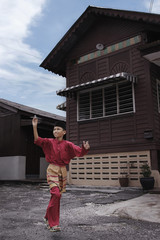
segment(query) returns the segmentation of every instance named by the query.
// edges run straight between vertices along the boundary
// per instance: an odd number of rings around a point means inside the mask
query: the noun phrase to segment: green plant
[[[125,162],[124,163],[121,167],[120,165],[120,178],[129,178],[129,162],[127,161]]]
[[[141,172],[144,178],[145,177],[150,177],[151,175],[151,173],[150,166],[146,163],[142,165],[141,169],[142,171]]]

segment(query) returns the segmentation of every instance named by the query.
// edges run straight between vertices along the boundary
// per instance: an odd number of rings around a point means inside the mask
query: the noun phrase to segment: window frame
[[[102,118],[107,118],[115,116],[123,115],[127,114],[134,113],[136,112],[135,105],[135,89],[133,81],[131,84],[132,90],[132,97],[133,111],[126,112],[122,113],[118,112],[120,111],[119,102],[119,94],[118,85],[125,82],[126,82],[127,84],[128,80],[124,80],[119,82],[106,84],[102,86],[96,87],[90,89],[86,89],[78,92],[77,95],[77,121],[79,122],[83,121],[87,121],[94,120]],[[107,87],[114,86],[112,85],[116,85],[116,96],[117,108],[117,112],[116,114],[108,115],[107,117],[105,110],[105,88]],[[103,116],[99,117],[92,118],[92,105],[91,98],[92,96],[91,92],[98,89],[102,89],[102,101],[103,107],[102,105],[103,111]],[[88,119],[79,119],[79,97],[81,93],[86,93],[84,92],[89,92],[90,98],[90,118]],[[160,80],[159,83],[160,85]]]

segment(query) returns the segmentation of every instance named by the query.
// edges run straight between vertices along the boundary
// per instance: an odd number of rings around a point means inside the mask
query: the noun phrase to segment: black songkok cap
[[[66,123],[61,121],[57,121],[54,123],[54,127],[57,127],[55,126],[63,128],[63,130],[66,130]]]

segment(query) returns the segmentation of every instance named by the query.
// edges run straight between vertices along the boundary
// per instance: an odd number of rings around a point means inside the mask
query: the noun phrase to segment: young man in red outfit
[[[60,209],[60,202],[61,194],[66,191],[66,186],[67,174],[66,165],[69,164],[70,160],[76,156],[79,157],[84,156],[88,151],[90,147],[88,142],[83,141],[82,148],[73,144],[74,143],[64,140],[63,138],[66,133],[65,123],[60,122],[56,123],[53,129],[53,134],[55,138],[43,138],[39,137],[37,127],[38,123],[38,119],[35,115],[32,121],[34,137],[34,143],[42,148],[45,155],[46,161],[50,163],[47,169],[47,181],[49,185],[50,189],[51,196],[44,220],[47,224],[50,231],[60,231],[59,223]]]

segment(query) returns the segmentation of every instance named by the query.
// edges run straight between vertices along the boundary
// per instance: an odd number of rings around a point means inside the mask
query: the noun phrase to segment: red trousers
[[[50,190],[51,196],[49,204],[47,208],[46,214],[45,217],[48,221],[50,227],[52,227],[58,225],[59,225],[60,209],[60,200],[61,196],[60,191],[58,187],[52,187]]]

